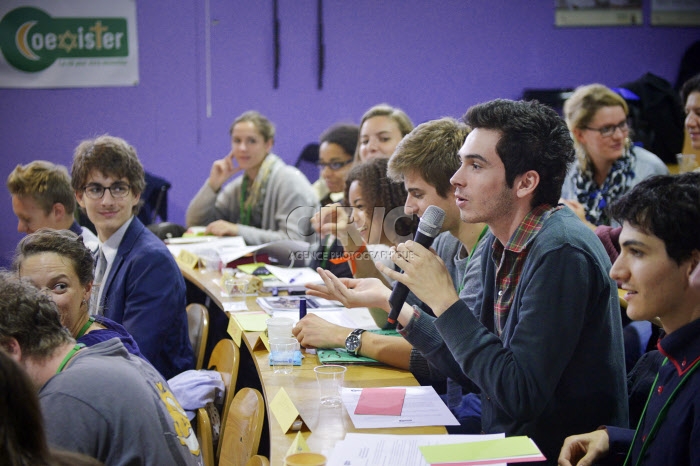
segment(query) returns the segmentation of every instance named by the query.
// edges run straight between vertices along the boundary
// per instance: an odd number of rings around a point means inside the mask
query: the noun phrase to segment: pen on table
[[[303,276],[303,272],[299,272],[289,280],[290,285],[292,283],[293,283],[299,278]]]
[[[299,320],[303,319],[306,315],[307,311],[307,302],[305,297],[301,297],[299,300]]]

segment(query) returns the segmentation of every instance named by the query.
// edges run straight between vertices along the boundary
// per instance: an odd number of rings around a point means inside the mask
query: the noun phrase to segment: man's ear
[[[12,337],[7,337],[9,338],[2,343],[2,349],[5,350],[8,355],[14,360],[18,362],[21,360],[22,354],[21,348],[17,340]]]
[[[65,218],[66,212],[65,206],[61,203],[56,202],[58,203],[54,203],[51,209],[51,212],[56,220],[60,222]]]
[[[529,170],[523,174],[518,176],[514,181],[516,195],[520,198],[524,198],[530,195],[534,196],[535,191],[538,185],[540,180],[540,176],[538,172],[534,170]]]

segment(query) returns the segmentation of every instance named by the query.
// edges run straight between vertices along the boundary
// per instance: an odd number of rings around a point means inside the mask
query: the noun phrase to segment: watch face
[[[351,335],[347,337],[345,344],[346,348],[348,352],[353,352],[353,353],[359,348],[360,344],[360,339],[358,335]]]

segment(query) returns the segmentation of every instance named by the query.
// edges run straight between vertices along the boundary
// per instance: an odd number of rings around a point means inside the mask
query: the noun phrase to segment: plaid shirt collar
[[[549,215],[550,211],[553,211],[559,207],[553,207],[543,204],[534,208],[526,215],[521,223],[517,228],[505,246],[506,249],[517,254],[522,253],[540,230],[544,222]],[[498,240],[493,246],[499,245],[502,250],[503,247]]]
[[[492,258],[496,265],[496,286],[497,294],[494,305],[494,328],[497,335],[501,335],[511,307],[524,263],[527,256],[528,246],[535,237],[550,214],[562,207],[554,207],[544,204],[533,209],[526,215],[509,240],[505,247],[497,239],[493,244]]]

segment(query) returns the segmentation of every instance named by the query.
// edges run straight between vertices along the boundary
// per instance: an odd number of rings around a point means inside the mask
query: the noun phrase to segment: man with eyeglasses
[[[96,298],[91,310],[122,324],[137,342],[142,353],[166,379],[194,367],[194,356],[188,335],[186,311],[186,292],[184,280],[172,255],[161,240],[148,230],[135,215],[138,211],[140,196],[145,187],[144,171],[133,147],[121,138],[104,135],[80,143],[75,150],[72,169],[72,185],[77,200],[95,226],[100,244],[97,256],[93,293]]]

